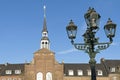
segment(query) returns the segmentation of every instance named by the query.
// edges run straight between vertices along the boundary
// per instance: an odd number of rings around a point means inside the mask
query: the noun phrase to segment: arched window
[[[44,44],[44,42],[41,43]]]
[[[52,73],[50,72],[49,71],[46,75],[46,80],[52,80]]]
[[[47,44],[47,42],[44,43]]]
[[[37,80],[43,80],[43,74],[40,72],[38,72],[37,75]]]

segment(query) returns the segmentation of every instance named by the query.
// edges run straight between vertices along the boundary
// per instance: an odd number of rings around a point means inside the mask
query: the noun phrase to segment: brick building
[[[80,64],[74,63],[59,63],[56,61],[54,51],[53,53],[50,49],[50,41],[48,37],[48,32],[46,24],[46,16],[44,12],[44,20],[42,34],[41,43],[41,47],[38,51],[34,52],[34,56],[32,61],[30,62],[32,63],[14,64],[7,63],[5,64],[0,64],[0,80],[90,80],[91,74],[90,68],[88,63],[78,63]],[[120,60],[109,60],[101,59],[101,62],[96,64],[96,68],[97,80],[120,80]],[[45,11],[45,6],[44,9]]]

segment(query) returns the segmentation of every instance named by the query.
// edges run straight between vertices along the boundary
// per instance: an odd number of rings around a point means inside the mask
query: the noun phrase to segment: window
[[[43,73],[39,72],[37,74],[37,80],[43,80]]]
[[[104,75],[103,74],[102,70],[98,70],[98,75],[100,76]]]
[[[91,70],[87,70],[89,77],[91,74]]]
[[[17,80],[17,78],[13,78],[12,80]]]
[[[44,42],[41,43],[44,44]]]
[[[109,70],[111,70],[111,72],[115,72],[115,67],[113,67]]]
[[[46,36],[46,33],[43,34]]]
[[[47,44],[47,42],[44,43]]]
[[[8,74],[12,74],[12,70],[6,70],[6,72],[4,73]]]
[[[70,75],[74,75],[73,70],[69,70],[68,74]]]
[[[21,70],[15,70],[15,74],[21,74]]]
[[[43,37],[47,37],[47,35],[48,37],[47,32],[43,32],[42,35]]]
[[[7,80],[12,80],[12,78],[7,78]]]
[[[46,80],[52,80],[52,73],[50,72],[49,71],[46,75]]]
[[[78,70],[78,74],[79,76],[83,75],[83,71],[82,70]]]

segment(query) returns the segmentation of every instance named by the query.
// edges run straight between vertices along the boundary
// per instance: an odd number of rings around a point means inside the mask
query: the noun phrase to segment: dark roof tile
[[[69,76],[68,73],[69,70],[73,70],[74,72],[74,76],[78,76],[77,71],[78,70],[82,70],[83,72],[83,76],[88,76],[87,71],[88,70],[90,70],[90,65],[88,64],[66,64],[68,63],[64,64],[64,74],[67,76]],[[96,73],[98,69],[99,70],[102,70],[103,72],[103,76],[107,76],[107,73],[103,65],[101,64],[96,64]]]
[[[12,64],[6,63],[8,64],[0,64],[0,75],[3,76],[8,75],[4,72],[7,70],[12,70],[12,74],[10,75],[15,75],[15,72],[13,71],[17,70],[21,70],[22,73],[24,73],[24,68],[25,64]]]

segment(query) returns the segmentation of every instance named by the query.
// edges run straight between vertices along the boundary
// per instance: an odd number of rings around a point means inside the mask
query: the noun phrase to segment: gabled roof
[[[88,76],[88,75],[87,71],[92,69],[90,69],[90,65],[88,64],[76,64],[72,63],[74,64],[70,63],[72,64],[68,63],[65,63],[64,66],[64,72],[65,76],[69,76],[68,72],[69,70],[73,70],[74,72],[74,76],[78,76],[77,72],[78,70],[82,70],[83,72],[83,76]],[[103,74],[103,76],[107,76],[107,73],[103,65],[101,64],[96,64],[96,71],[101,70],[102,70]]]
[[[120,60],[105,60],[105,64],[110,67],[115,67],[120,66]]]
[[[43,48],[41,49],[40,49],[34,53],[55,53],[49,50],[50,49]]]
[[[12,75],[16,75],[15,72],[15,70],[21,70],[21,71],[23,74],[25,69],[24,68],[25,64],[11,64],[7,63],[5,64],[0,64],[0,74],[1,76],[5,76],[9,74],[4,73],[7,71],[5,70],[11,70],[12,72],[11,76]]]
[[[116,73],[120,73],[120,60],[108,60],[102,59],[101,61],[101,65],[102,63],[105,67],[108,73],[112,73],[112,74]],[[116,71],[112,71],[113,67],[115,70]]]

